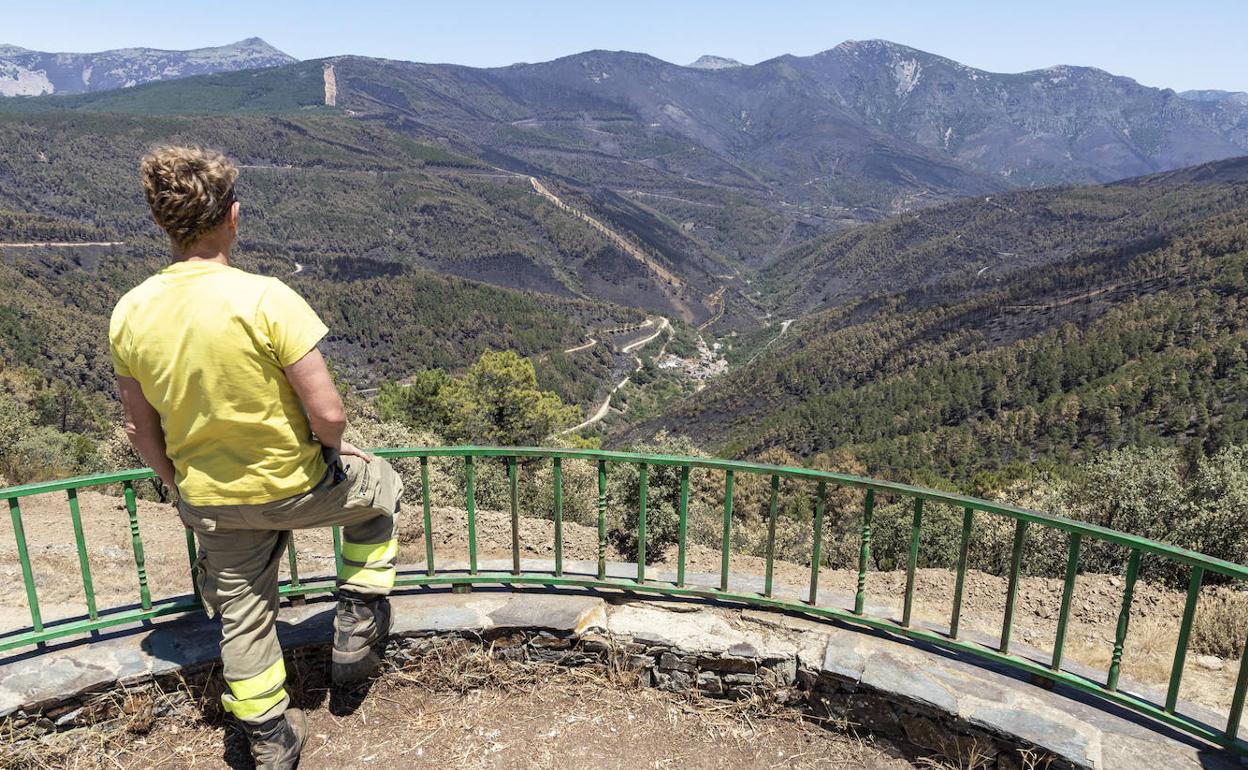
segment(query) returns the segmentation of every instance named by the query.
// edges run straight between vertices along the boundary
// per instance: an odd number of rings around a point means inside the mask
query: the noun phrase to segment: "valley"
[[[1237,100],[1178,94],[1084,67],[995,74],[887,41],[851,41],[811,56],[783,56],[748,66],[681,67],[640,53],[590,51],[546,62],[485,69],[346,56],[208,73],[108,90],[0,100],[0,438],[7,442],[0,473],[13,482],[125,464],[103,332],[113,301],[166,260],[166,244],[150,223],[133,178],[133,160],[157,142],[189,142],[224,148],[241,168],[239,266],[289,280],[332,328],[323,344],[344,393],[369,430],[413,430],[421,441],[547,440],[587,446],[676,448],[840,469],[1015,499],[1072,484],[1119,452],[1152,452],[1147,467],[1189,474],[1248,443],[1244,327],[1248,167],[1248,109]],[[493,377],[508,383],[519,410],[536,409],[521,433],[489,432],[454,410],[470,409]]]
[[[1248,750],[1241,712],[1248,694],[1248,95],[1236,8],[839,5],[803,0],[766,6],[515,4],[213,7],[198,15],[89,4],[10,9],[0,50],[0,481],[10,514],[0,519],[0,645],[9,647],[3,767],[97,766],[100,762],[248,766],[247,745],[300,750],[280,719],[238,729],[231,717],[267,719],[285,688],[311,727],[303,760],[317,767],[432,761],[447,766],[630,766],[629,741],[660,733],[655,764],[982,769],[1222,765],[1221,748]],[[176,515],[197,477],[225,497],[276,488],[283,456],[339,442],[363,455],[358,488],[327,472],[318,489],[385,523],[294,531],[276,558],[282,658],[242,673],[240,646],[208,639],[192,598],[231,603],[263,586],[226,565],[210,509],[194,533]],[[111,322],[121,297],[181,257],[226,263],[179,265],[183,308],[144,302],[143,324]],[[332,619],[337,644],[373,644],[389,663],[378,678],[343,682],[373,658],[306,646]],[[161,451],[192,464],[173,489],[142,465],[161,467]],[[163,445],[143,402],[113,367],[130,368],[162,416]],[[271,280],[226,299],[230,267]],[[273,535],[281,512],[244,518]],[[512,720],[481,716],[483,702],[512,709]]]

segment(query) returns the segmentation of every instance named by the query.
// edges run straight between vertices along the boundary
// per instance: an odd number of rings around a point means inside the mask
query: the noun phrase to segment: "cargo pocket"
[[[210,578],[206,563],[206,556],[201,549],[192,567],[194,582],[199,592],[201,604],[210,620],[218,614],[220,603],[220,598],[215,581]]]
[[[345,507],[349,509],[372,508],[377,494],[378,482],[378,473],[371,467],[373,463],[383,462],[376,458],[372,463],[366,462],[360,458],[353,457],[346,461],[349,465],[348,475],[351,486],[348,492]],[[350,480],[351,470],[355,470],[355,478]]]
[[[400,501],[404,486],[400,476],[389,462],[377,457],[370,465],[376,466],[372,469],[377,479],[376,488],[373,506],[391,518],[397,518]]]

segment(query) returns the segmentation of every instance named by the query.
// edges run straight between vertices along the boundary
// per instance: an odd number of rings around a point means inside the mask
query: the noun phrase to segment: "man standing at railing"
[[[346,422],[342,402],[316,345],[328,330],[304,300],[279,280],[245,272],[229,265],[240,217],[234,187],[238,169],[219,153],[190,147],[160,147],[141,160],[142,182],[153,217],[172,239],[173,262],[124,296],[115,307],[110,326],[110,344],[131,443],[167,485],[178,492],[180,517],[199,537],[198,577],[206,609],[221,616],[223,669],[227,685],[223,706],[244,724],[259,768],[294,768],[307,734],[303,712],[288,706],[284,663],[275,628],[278,605],[278,568],[293,529],[344,525],[343,565],[338,575],[339,601],[334,625],[333,674],[335,683],[359,682],[374,673],[391,622],[387,596],[395,581],[395,522],[403,483],[386,460],[369,456],[342,439]]]

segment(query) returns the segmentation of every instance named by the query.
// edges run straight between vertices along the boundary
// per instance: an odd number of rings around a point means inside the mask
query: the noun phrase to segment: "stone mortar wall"
[[[994,735],[960,720],[951,723],[948,716],[914,703],[903,703],[894,695],[878,692],[852,681],[799,666],[796,657],[766,658],[749,645],[738,645],[721,654],[690,653],[643,640],[585,636],[574,650],[596,651],[603,655],[623,652],[626,664],[638,672],[647,684],[678,694],[696,690],[702,696],[736,700],[757,697],[799,707],[828,725],[840,728],[850,728],[884,738],[899,745],[911,758],[932,757],[956,761],[978,756],[982,762],[974,767],[984,770],[1022,770],[1026,768],[1065,770],[1074,767],[1039,747],[1021,745],[1009,736]]]
[[[931,758],[978,770],[1068,770],[1074,766],[1037,747],[1022,745],[1008,736],[996,735],[961,720],[950,720],[947,715],[825,672],[799,666],[796,656],[767,658],[746,643],[715,654],[682,650],[654,641],[592,632],[579,635],[546,631],[494,629],[484,634],[468,632],[435,632],[392,638],[387,644],[386,661],[399,670],[440,646],[463,639],[487,646],[493,654],[512,662],[615,668],[635,673],[641,683],[674,693],[735,700],[755,698],[799,708],[829,728],[877,736],[899,746],[910,759]],[[107,692],[84,693],[65,701],[10,715],[0,726],[0,732],[15,740],[37,740],[52,733],[90,726],[97,729],[142,730],[160,717],[186,713],[187,708],[201,708],[208,719],[222,719],[217,700],[222,689],[218,667],[215,663],[174,675],[123,682]],[[328,672],[328,646],[316,645],[287,650],[288,670],[323,679]]]

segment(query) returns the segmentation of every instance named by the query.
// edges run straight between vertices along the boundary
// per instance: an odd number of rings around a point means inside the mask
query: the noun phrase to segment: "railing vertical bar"
[[[297,553],[294,540],[294,532],[292,531],[287,533],[287,550],[290,579],[290,586],[297,589],[301,585],[298,568],[297,559]],[[304,596],[298,594],[291,596],[291,601],[292,605],[302,605],[306,600]]]
[[[950,626],[950,638],[957,639],[959,632],[966,573],[968,561],[970,539],[973,526],[974,512],[973,508],[968,507],[964,509],[954,594]]]
[[[126,481],[123,486],[125,503],[128,515],[133,549],[140,588],[140,597],[141,605],[144,610],[151,610],[151,599],[146,570],[144,550],[139,527],[135,492],[131,481]]]
[[[341,575],[343,568],[342,539],[341,527],[339,526],[332,527],[333,546],[336,575]]]
[[[518,463],[516,457],[507,457],[509,492],[509,499],[511,530],[512,571],[516,576],[521,573],[520,565],[519,518],[518,497]]]
[[[1061,666],[1074,588],[1077,575],[1082,535],[1076,532],[1071,534],[1069,541],[1068,558],[1058,619],[1057,628],[1050,668],[1055,671],[1060,670]]]
[[[1188,592],[1182,617],[1168,689],[1165,707],[1166,711],[1173,714],[1176,708],[1181,684],[1191,630],[1194,619],[1204,575],[1204,568],[1196,565],[1192,570]]]
[[[777,517],[777,505],[780,476],[773,474],[771,478],[768,519],[768,537],[767,541],[764,589],[764,595],[770,598],[773,593],[773,579]]]
[[[910,627],[913,604],[913,599],[919,551],[924,503],[923,498],[915,498],[914,502],[909,552],[907,568],[902,621],[902,626]]]
[[[469,561],[469,570],[471,575],[476,575],[478,571],[477,564],[476,518],[475,489],[475,468],[472,455],[466,455],[465,460],[465,499],[467,518]]]
[[[599,460],[597,465],[598,477],[597,520],[598,533],[597,570],[598,579],[602,580],[606,578],[606,521],[607,499],[607,466],[605,460]]]
[[[192,592],[196,600],[202,600],[199,584],[198,575],[198,552],[194,530],[185,527],[185,533],[191,580]]]
[[[720,591],[727,591],[729,582],[728,572],[729,570],[733,504],[734,480],[734,472],[731,468],[725,472],[725,489],[723,513],[722,545],[721,556]]]
[[[429,460],[428,456],[421,456],[420,463],[421,491],[426,561],[426,574],[432,577],[435,573],[435,562],[432,527],[431,506],[431,498],[429,484]]]
[[[639,492],[637,557],[637,583],[645,583],[647,506],[648,500],[648,466],[645,462],[639,465]]]
[[[1138,549],[1132,549],[1128,564],[1125,580],[1123,598],[1117,625],[1114,646],[1108,673],[1106,688],[1112,692],[1117,690],[1121,668],[1121,661],[1128,631],[1134,589],[1140,565],[1141,553]]]
[[[813,524],[814,529],[813,536],[810,585],[808,599],[808,603],[814,606],[817,602],[818,585],[822,559],[822,539],[824,519],[826,504],[826,494],[827,482],[822,480],[817,484],[815,499],[815,512]]]
[[[875,497],[875,489],[868,489],[865,494],[862,525],[861,530],[859,560],[854,610],[855,614],[862,615],[864,611],[866,591],[866,585],[867,571],[870,559],[873,513]]]
[[[43,632],[43,625],[31,563],[29,557],[27,544],[22,523],[20,506],[17,498],[9,498],[8,503],[28,604],[32,622],[32,627],[35,632]]]
[[[1001,636],[1000,651],[1004,654],[1008,653],[1011,640],[1013,622],[1015,611],[1023,550],[1028,524],[1025,520],[1018,520],[1016,524],[1012,551],[1010,572],[1008,580],[1007,593]]]
[[[678,541],[677,586],[682,588],[685,584],[685,577],[687,538],[687,527],[690,467],[682,464],[680,475],[680,484],[678,510]]]
[[[1248,640],[1244,640],[1235,688],[1224,735],[1229,739],[1237,740],[1245,701],[1245,695],[1248,690]]]
[[[87,548],[81,519],[80,508],[76,489],[72,488],[67,491],[68,503],[75,540],[88,615],[93,620],[98,619],[98,614]]]
[[[554,532],[554,573],[557,578],[563,575],[562,557],[563,553],[563,482],[561,458],[555,456],[553,460]]]

